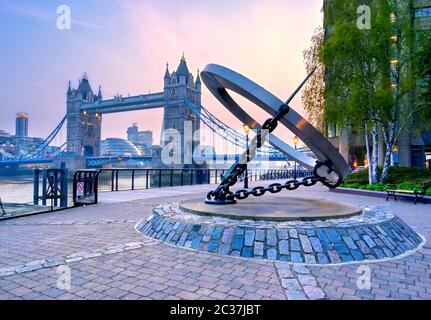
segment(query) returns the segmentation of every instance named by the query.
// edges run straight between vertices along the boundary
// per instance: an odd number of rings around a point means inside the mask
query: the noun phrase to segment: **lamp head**
[[[249,134],[250,128],[247,124],[244,124],[243,127],[245,134]]]

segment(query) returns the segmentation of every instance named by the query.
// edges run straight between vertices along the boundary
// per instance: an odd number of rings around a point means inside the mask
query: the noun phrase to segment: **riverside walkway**
[[[318,266],[296,265],[272,261],[221,256],[173,246],[144,236],[135,230],[135,224],[150,215],[155,206],[204,196],[214,185],[195,186],[101,193],[99,205],[72,209],[0,222],[0,299],[282,299],[431,299],[431,246],[428,241],[420,248],[407,256],[364,265],[370,270],[370,288],[358,287],[358,278],[361,274],[360,264]],[[383,199],[330,192],[322,186],[281,193],[275,197],[292,197],[315,198],[343,202],[363,206],[383,205],[402,219],[427,240],[431,237],[431,207],[427,205],[393,201],[387,202]],[[70,286],[64,283],[64,270],[68,270],[70,277]]]

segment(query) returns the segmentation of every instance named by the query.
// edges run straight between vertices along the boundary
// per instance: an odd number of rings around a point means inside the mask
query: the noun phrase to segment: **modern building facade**
[[[139,129],[137,125],[137,123],[133,123],[133,125],[127,129],[127,140],[134,144],[140,151],[140,152],[144,154],[148,154],[151,152],[151,148],[153,145],[153,132],[149,130],[143,131],[139,131]]]
[[[118,157],[125,156],[139,156],[142,154],[135,145],[129,141],[124,139],[118,138],[108,138],[101,142],[101,156],[114,156]]]
[[[18,138],[25,139],[27,136],[28,138],[28,132],[29,116],[28,114],[24,112],[21,112],[16,114],[16,127],[15,136]]]
[[[406,130],[402,130],[396,142],[394,149],[392,163],[399,166],[424,168],[425,167],[431,167],[431,133],[427,131],[418,134],[408,128]],[[352,167],[363,166],[367,166],[365,153],[365,142],[362,134],[354,132],[348,127],[340,128],[330,124],[328,126],[328,136],[336,146],[338,146],[340,152]],[[428,32],[431,28],[431,0],[407,0],[411,13],[411,22],[417,36],[420,32]],[[334,12],[331,9],[331,3],[337,0],[324,0],[325,16],[324,15],[325,38],[330,37]],[[379,134],[379,146],[378,150],[379,165],[383,165],[383,161],[385,152],[385,146]],[[416,36],[408,50],[417,50],[421,44],[417,41],[418,37]],[[418,79],[417,90],[420,90],[420,84],[422,79]],[[325,85],[329,86],[330,82]]]

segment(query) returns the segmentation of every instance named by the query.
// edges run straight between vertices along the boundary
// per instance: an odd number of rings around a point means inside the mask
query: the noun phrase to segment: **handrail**
[[[105,186],[103,191],[114,192],[122,190],[131,190],[181,186],[207,184],[217,184],[222,181],[227,169],[179,168],[161,168],[157,169],[151,168],[111,168],[107,169],[89,169],[76,171],[74,175],[73,190],[74,206],[97,204],[98,200],[98,194],[100,187]],[[296,170],[296,175],[294,170],[257,170],[248,170],[248,178],[249,182],[256,181],[284,179],[301,178],[310,174],[310,172],[305,170]],[[123,173],[130,173],[126,178]],[[239,178],[244,180],[244,175]],[[81,188],[80,193],[76,188]]]

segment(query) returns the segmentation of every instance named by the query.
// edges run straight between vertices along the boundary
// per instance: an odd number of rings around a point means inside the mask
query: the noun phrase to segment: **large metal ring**
[[[259,85],[240,74],[223,66],[209,63],[201,73],[202,80],[213,95],[234,115],[243,123],[247,124],[251,129],[260,129],[261,125],[236,103],[226,89],[231,90],[244,97],[258,106],[273,116],[275,115],[284,102]],[[306,120],[291,108],[290,111],[282,118],[279,121],[302,140],[311,150],[321,162],[331,163],[333,170],[344,180],[350,172],[349,166],[335,147]],[[273,134],[269,135],[269,143],[274,147],[309,169],[313,169],[317,161],[294,149]]]

